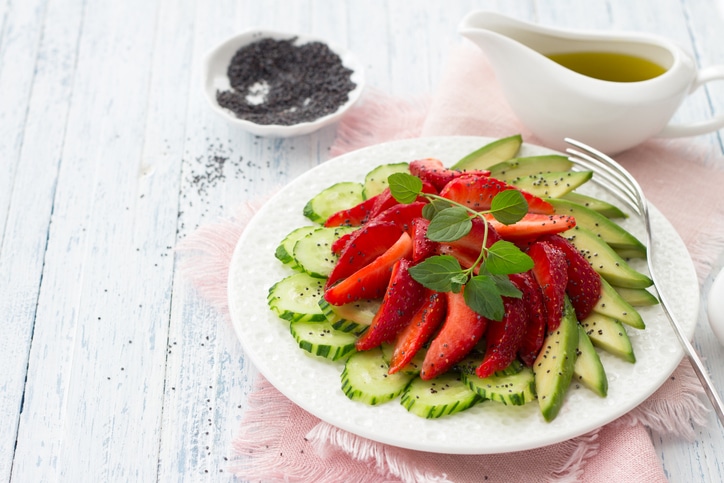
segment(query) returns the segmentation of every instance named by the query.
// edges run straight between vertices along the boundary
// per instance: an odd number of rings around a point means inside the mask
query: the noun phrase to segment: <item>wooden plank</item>
[[[0,479],[9,480],[15,448],[17,429],[22,405],[29,349],[33,335],[35,307],[42,270],[44,248],[52,197],[48,189],[54,182],[54,166],[57,162],[58,143],[62,136],[62,129],[47,136],[47,144],[37,145],[32,139],[45,135],[54,122],[52,115],[62,116],[66,107],[63,99],[50,99],[42,91],[34,98],[38,100],[28,108],[32,89],[43,86],[44,66],[39,65],[36,73],[35,61],[43,28],[45,1],[0,3],[0,134],[0,256],[0,311],[5,315],[0,326],[0,367],[3,375],[0,379],[0,417],[3,421],[3,430],[0,434]],[[37,173],[36,157],[51,158],[47,171]],[[58,44],[75,43],[71,37],[59,35]],[[67,58],[57,58],[50,61],[62,67]],[[63,94],[64,88],[50,88],[48,93]]]
[[[165,219],[156,207],[142,203],[138,180],[142,169],[143,140],[156,15],[156,3],[143,1],[108,4],[91,3],[85,6],[78,57],[57,188],[28,371],[28,382],[13,471],[17,480],[38,481],[61,479],[70,481],[151,480],[156,476],[164,366],[164,353],[173,263],[168,246],[173,244],[176,224]],[[47,21],[73,26],[60,1]],[[48,48],[54,48],[54,38],[48,37]]]

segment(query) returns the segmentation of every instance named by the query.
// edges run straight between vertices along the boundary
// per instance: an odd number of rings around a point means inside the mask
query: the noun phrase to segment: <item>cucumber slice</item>
[[[618,290],[605,281],[605,279],[601,279],[601,295],[598,301],[594,307],[593,312],[615,319],[622,323],[637,329],[645,329],[645,324],[643,319],[637,310],[619,294]],[[646,290],[644,289],[633,289],[636,290]]]
[[[323,223],[330,216],[335,213],[344,209],[348,209],[364,201],[363,191],[365,189],[361,183],[353,182],[339,182],[323,190],[307,202],[303,209],[303,215],[313,222],[318,223]]]
[[[323,298],[324,288],[324,280],[312,277],[306,273],[300,272],[289,276],[274,284],[269,290],[267,298],[268,305],[273,312],[282,319],[292,321],[322,321],[326,319],[319,306],[319,300]]]
[[[281,242],[275,252],[275,257],[284,264],[295,270],[301,270],[301,269],[294,259],[293,254],[294,246],[298,240],[309,234],[319,227],[316,225],[310,225],[297,228],[288,234]]]
[[[559,198],[569,193],[582,185],[591,179],[592,171],[564,171],[562,172],[550,172],[520,177],[509,180],[508,183],[534,195],[545,198]]]
[[[508,160],[514,157],[519,151],[522,144],[522,136],[518,134],[512,136],[496,140],[470,153],[455,163],[451,168],[458,170],[470,170],[479,169],[484,170],[500,162]]]
[[[598,313],[594,312],[580,322],[593,344],[603,350],[624,360],[632,363],[636,360],[632,345],[624,326],[617,320]]]
[[[416,376],[421,372],[422,365],[424,361],[426,349],[422,347],[408,363],[408,364],[399,370],[401,372]],[[389,363],[391,361],[394,350],[394,344],[382,344],[381,346],[385,360]]]
[[[371,323],[381,304],[381,300],[361,300],[351,303],[339,306],[332,305],[322,298],[319,302],[320,307],[327,320],[331,323],[333,328],[345,332],[351,332],[357,335],[361,334]]]
[[[589,230],[599,237],[608,244],[621,256],[625,258],[646,258],[646,247],[634,236],[619,225],[603,215],[582,205],[566,200],[565,199],[545,199],[554,207],[557,214],[562,214],[574,216],[577,226],[581,226]]]
[[[559,328],[547,334],[542,348],[533,365],[533,369],[540,410],[545,420],[549,422],[553,420],[559,412],[572,379],[576,357],[576,351],[578,344],[578,322],[573,308],[568,298],[566,298],[565,310]]]
[[[609,218],[626,218],[629,216],[615,205],[599,199],[580,193],[572,192],[560,197],[576,203],[577,203],[595,211]]]
[[[389,367],[383,355],[381,348],[377,347],[371,350],[353,353],[347,361],[341,375],[341,389],[350,399],[372,405],[382,404],[394,399],[401,394],[414,376],[398,372],[394,374],[388,374]]]
[[[650,278],[634,269],[604,241],[589,230],[581,226],[577,226],[560,234],[567,239],[583,254],[595,270],[607,281],[613,285],[630,288],[645,288],[654,284]]]
[[[523,405],[536,400],[535,381],[533,371],[527,367],[520,365],[517,366],[518,372],[503,374],[499,372],[492,376],[485,378],[481,378],[473,373],[462,373],[463,381],[467,384],[469,388],[475,392],[482,398],[500,402],[506,405]]]
[[[575,362],[573,379],[588,388],[601,397],[606,397],[608,386],[608,380],[601,360],[583,326],[577,323],[579,337],[578,342],[577,357]]]
[[[398,173],[409,173],[409,163],[403,163],[393,163],[380,165],[368,172],[365,177],[363,193],[364,197],[368,199],[382,192],[388,185],[388,178],[391,174]]]
[[[469,408],[478,402],[479,398],[463,381],[460,374],[453,372],[447,372],[431,380],[424,380],[420,378],[414,378],[401,395],[401,403],[408,411],[418,416],[431,419],[453,414]]]
[[[553,154],[554,155],[545,155],[515,158],[497,164],[489,168],[492,177],[505,181],[520,177],[550,172],[561,172],[570,170],[573,164],[566,156]]]
[[[298,240],[295,244],[292,253],[296,264],[305,272],[314,277],[321,278],[327,278],[333,269],[339,257],[332,252],[332,246],[334,242],[342,236],[355,230],[357,227],[342,226],[337,227],[318,227],[310,233]]]
[[[328,321],[316,322],[310,322],[302,320],[298,320],[290,322],[290,332],[299,345],[299,347],[316,356],[331,360],[337,360],[342,358],[355,351],[355,344],[357,337],[355,334],[335,330]]]

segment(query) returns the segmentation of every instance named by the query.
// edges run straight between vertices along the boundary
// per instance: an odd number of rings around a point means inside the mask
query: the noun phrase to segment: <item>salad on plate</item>
[[[312,197],[301,210],[309,223],[291,230],[280,242],[274,255],[289,273],[269,287],[267,304],[275,316],[289,323],[289,332],[301,349],[324,361],[344,361],[338,388],[350,399],[366,405],[387,404],[397,399],[410,412],[424,418],[438,418],[464,411],[485,401],[512,406],[537,403],[545,422],[556,419],[571,385],[581,385],[605,399],[609,383],[599,350],[632,364],[637,360],[628,330],[645,330],[644,320],[636,309],[657,304],[657,298],[648,290],[653,281],[629,261],[646,257],[646,247],[616,221],[628,216],[612,203],[575,191],[591,179],[592,172],[576,169],[564,155],[550,154],[517,157],[523,139],[518,135],[489,142],[448,167],[434,157],[382,164],[370,170],[363,181],[341,181],[333,184]]]

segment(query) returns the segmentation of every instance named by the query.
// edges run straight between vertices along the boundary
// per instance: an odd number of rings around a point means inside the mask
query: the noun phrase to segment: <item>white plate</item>
[[[601,352],[609,382],[609,395],[603,400],[583,387],[570,390],[558,416],[553,422],[545,423],[536,403],[516,408],[487,401],[459,414],[435,420],[427,420],[408,413],[397,401],[374,407],[351,401],[340,390],[341,363],[331,363],[311,357],[298,348],[288,330],[288,325],[273,315],[267,307],[266,297],[270,286],[290,273],[273,255],[283,237],[295,227],[310,224],[302,214],[303,205],[319,191],[336,182],[348,180],[362,181],[368,171],[379,164],[412,160],[425,157],[439,157],[447,166],[493,139],[466,137],[442,137],[405,140],[366,148],[331,160],[305,173],[283,189],[265,205],[248,225],[237,245],[230,267],[229,302],[233,323],[246,355],[275,387],[298,405],[328,423],[372,440],[411,449],[454,454],[491,454],[531,449],[573,438],[608,423],[634,408],[664,383],[684,355],[660,307],[648,307],[640,311],[648,327],[642,331],[628,329],[637,358],[635,365]],[[661,288],[671,300],[673,312],[679,316],[687,332],[693,336],[699,304],[699,289],[692,261],[681,239],[665,218],[654,207],[652,215]],[[645,239],[639,221],[629,218],[622,224],[641,239]],[[523,145],[521,156],[552,152],[536,146]],[[590,194],[611,199],[605,192],[589,183],[585,186]],[[645,271],[645,264],[633,264],[637,269]]]

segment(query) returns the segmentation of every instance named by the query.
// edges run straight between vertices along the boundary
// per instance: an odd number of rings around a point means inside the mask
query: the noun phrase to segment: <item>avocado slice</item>
[[[560,234],[567,239],[579,250],[597,272],[607,281],[613,285],[628,288],[645,288],[651,286],[653,282],[648,276],[636,270],[618,254],[606,242],[589,230],[581,226],[576,226]]]
[[[541,350],[533,365],[533,369],[539,406],[544,419],[549,422],[555,419],[562,405],[564,397],[570,385],[573,375],[579,338],[577,329],[578,323],[570,300],[566,297],[564,313],[559,326],[556,330],[548,332]]]
[[[468,154],[454,164],[451,168],[458,170],[473,170],[477,169],[484,170],[497,163],[511,159],[518,153],[522,144],[522,135],[517,134],[512,136],[499,139],[488,144]]]
[[[542,198],[558,198],[576,189],[591,179],[592,175],[592,171],[555,171],[514,178],[507,181],[510,184],[520,189]]]
[[[609,218],[627,218],[628,214],[624,212],[618,207],[608,202],[582,193],[574,192],[570,192],[560,198],[577,203],[595,211]]]
[[[622,299],[629,303],[632,307],[642,307],[656,305],[659,303],[658,298],[646,289],[640,289],[620,287],[615,287],[616,292],[620,295]]]
[[[566,156],[554,154],[543,155],[515,158],[498,163],[488,168],[492,177],[505,181],[520,177],[550,172],[560,172],[570,170],[573,164]]]
[[[556,199],[550,198],[546,200],[555,208],[555,213],[573,216],[576,220],[576,225],[585,227],[603,240],[613,248],[621,257],[628,258],[646,258],[646,246],[633,235],[618,224],[601,214],[582,205],[563,199]]]
[[[603,350],[628,362],[634,363],[636,360],[632,345],[624,326],[618,320],[592,311],[590,315],[580,322],[594,346],[598,347]]]
[[[601,295],[598,301],[594,307],[593,312],[610,317],[634,328],[643,330],[645,326],[644,322],[641,316],[633,306],[620,295],[618,291],[602,278],[601,281]]]
[[[601,397],[607,397],[608,382],[604,367],[599,356],[585,330],[580,324],[577,324],[578,332],[578,340],[577,357],[574,367],[573,380],[579,382],[584,386],[588,388]]]

